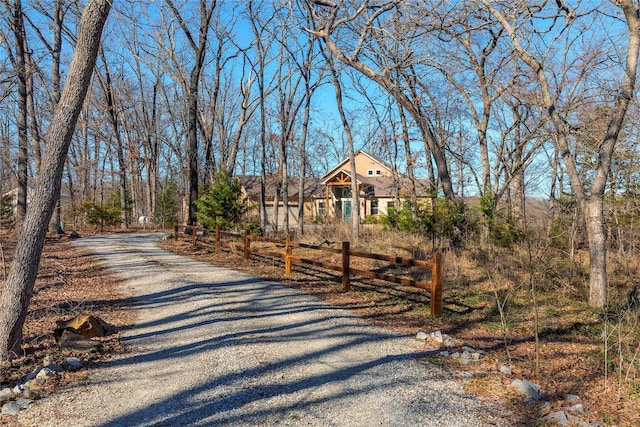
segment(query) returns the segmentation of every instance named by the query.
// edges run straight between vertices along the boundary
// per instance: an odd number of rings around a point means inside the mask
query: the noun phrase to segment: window
[[[375,175],[377,176],[381,176],[381,169],[376,169],[375,171]]]
[[[325,216],[326,214],[326,205],[324,201],[319,201],[318,204],[318,214],[322,216]]]
[[[372,169],[368,169],[367,172],[367,176],[373,176],[374,174],[374,170]]]
[[[378,215],[378,200],[371,200],[370,205],[370,211],[371,215]]]

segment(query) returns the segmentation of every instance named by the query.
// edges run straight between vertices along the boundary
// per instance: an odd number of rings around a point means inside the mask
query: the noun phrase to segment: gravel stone
[[[133,308],[138,312],[137,324],[123,332],[123,340],[132,350],[88,371],[88,380],[68,386],[61,391],[36,401],[19,413],[18,421],[26,425],[51,426],[125,426],[295,425],[316,426],[509,426],[509,413],[504,404],[467,394],[458,382],[448,379],[439,368],[424,362],[423,343],[415,340],[415,336],[401,335],[369,325],[351,312],[333,307],[314,297],[282,285],[166,252],[156,246],[162,234],[121,234],[80,239],[73,241],[90,251],[124,279],[123,289],[134,298]]]

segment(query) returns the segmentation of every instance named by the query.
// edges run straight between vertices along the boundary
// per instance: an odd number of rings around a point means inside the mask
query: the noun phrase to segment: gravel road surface
[[[78,243],[125,280],[126,292],[135,297],[134,309],[139,311],[138,323],[123,334],[125,342],[133,351],[91,370],[87,381],[33,403],[17,419],[25,425],[52,426],[179,426],[183,425],[382,426],[466,426],[505,425],[503,405],[467,395],[457,382],[449,380],[435,367],[421,360],[421,344],[414,339],[371,326],[350,312],[334,308],[315,298],[277,283],[269,282],[232,270],[220,268],[163,251],[157,245],[161,234],[120,234],[79,239]]]

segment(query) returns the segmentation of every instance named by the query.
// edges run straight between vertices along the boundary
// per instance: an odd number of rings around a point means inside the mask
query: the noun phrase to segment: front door
[[[349,201],[343,201],[343,210],[342,208],[344,222],[350,222],[352,218],[352,203],[349,199]]]

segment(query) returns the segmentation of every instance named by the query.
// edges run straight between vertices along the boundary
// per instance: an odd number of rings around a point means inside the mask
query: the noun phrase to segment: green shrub
[[[375,215],[366,215],[364,219],[364,223],[367,224],[376,224],[380,223],[379,217]]]
[[[6,220],[12,218],[13,214],[12,201],[12,197],[9,195],[7,195],[0,198],[0,219],[2,220]]]
[[[85,218],[87,223],[93,225],[100,226],[101,230],[105,226],[110,227],[121,223],[122,219],[122,211],[119,207],[112,204],[96,204],[89,200],[84,200],[78,209],[79,215]]]
[[[422,207],[417,204],[413,205],[408,201],[404,202],[402,208],[398,209],[390,207],[387,215],[380,218],[386,229],[398,230],[407,233],[417,233],[449,241],[452,246],[458,246],[462,243],[464,238],[476,232],[477,226],[477,218],[467,208],[463,200],[453,201],[439,198],[434,207]]]
[[[481,221],[486,229],[486,234],[490,241],[500,247],[509,247],[516,242],[522,241],[524,237],[524,233],[513,218],[505,212],[505,209],[497,207],[496,195],[492,192],[488,191],[480,198],[478,209],[481,215]]]
[[[214,229],[216,226],[222,229],[229,229],[240,223],[242,215],[250,208],[242,199],[242,187],[241,182],[237,179],[233,179],[227,172],[220,172],[216,174],[214,184],[195,202],[198,208],[197,217],[201,224],[207,228]]]
[[[164,228],[173,226],[175,218],[179,211],[179,201],[177,187],[173,180],[166,180],[162,186],[162,191],[157,200],[154,215],[154,222],[158,223]]]

